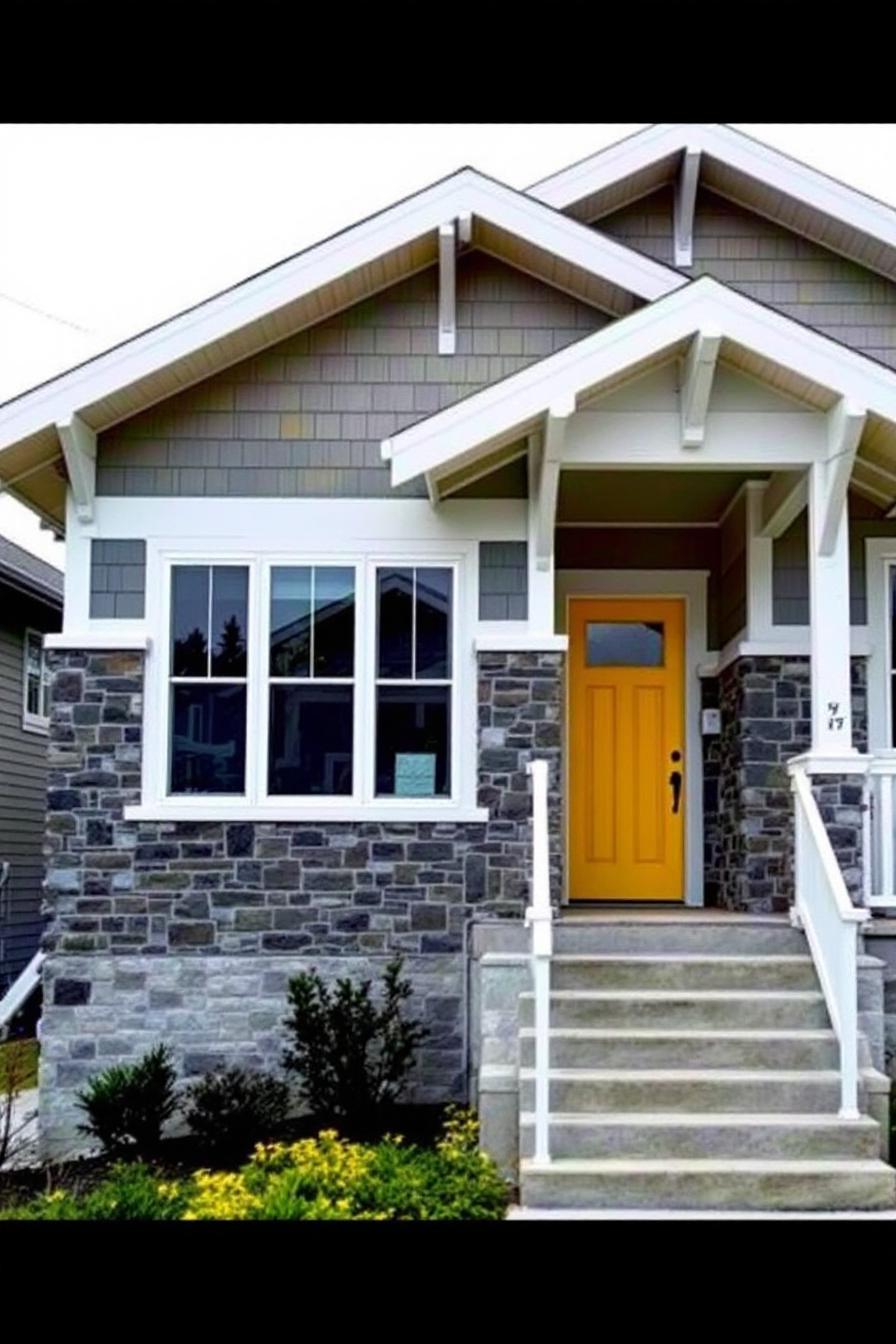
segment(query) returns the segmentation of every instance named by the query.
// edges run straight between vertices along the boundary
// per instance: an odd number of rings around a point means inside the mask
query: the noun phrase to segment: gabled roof
[[[0,535],[0,585],[6,584],[46,601],[51,605],[61,610],[63,602],[64,574],[60,570]]]
[[[391,461],[392,482],[396,486],[423,474],[444,475],[518,441],[543,423],[544,415],[557,404],[584,400],[684,350],[693,337],[702,331],[721,337],[721,358],[815,408],[827,411],[841,397],[869,412],[865,437],[875,456],[896,454],[896,372],[704,276],[681,289],[403,431],[382,444],[383,457]]]
[[[592,222],[676,179],[685,150],[700,154],[699,181],[710,189],[888,277],[896,279],[896,209],[865,194],[724,124],[656,124],[530,186],[527,194],[582,221]]]
[[[14,490],[47,517],[61,521],[62,482],[53,465],[60,452],[56,426],[78,415],[91,430],[98,432],[308,326],[436,262],[439,226],[468,213],[471,217],[471,244],[613,314],[629,313],[640,301],[651,301],[685,283],[684,277],[524,194],[466,167],[387,209],[132,338],[0,406],[0,480],[19,482]]]

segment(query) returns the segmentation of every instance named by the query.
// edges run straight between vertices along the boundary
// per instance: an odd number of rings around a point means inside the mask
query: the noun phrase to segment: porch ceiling
[[[747,479],[766,479],[766,474],[755,475],[733,472],[611,471],[562,471],[560,478],[557,517],[557,524],[646,523],[716,523]]]

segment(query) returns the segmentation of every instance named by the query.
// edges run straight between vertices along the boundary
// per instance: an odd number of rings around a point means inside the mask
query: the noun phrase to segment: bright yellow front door
[[[681,599],[601,598],[569,601],[569,895],[572,900],[682,900],[684,843],[684,605]]]

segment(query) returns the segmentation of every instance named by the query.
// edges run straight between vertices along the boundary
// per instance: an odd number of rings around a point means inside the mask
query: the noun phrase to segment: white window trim
[[[28,657],[29,637],[35,636],[41,643],[41,667],[40,676],[41,682],[40,701],[48,710],[49,690],[46,671],[46,654],[43,632],[31,627],[25,627],[23,639],[22,715],[22,727],[23,731],[46,735],[49,729],[49,712],[45,715],[35,714],[28,709],[28,688],[29,676]]]
[[[269,545],[219,545],[198,539],[150,540],[147,547],[147,631],[150,639],[145,668],[144,739],[141,803],[124,808],[126,820],[206,820],[460,822],[488,820],[488,809],[476,805],[477,682],[473,635],[477,624],[477,541],[370,541],[349,553],[292,549],[278,538]],[[265,797],[267,778],[267,662],[265,648],[270,569],[274,566],[331,565],[356,568],[355,754],[352,795],[307,798]],[[167,792],[169,748],[168,704],[170,629],[171,569],[175,564],[246,565],[250,568],[246,760],[247,786],[245,795],[171,795]],[[454,571],[454,609],[452,663],[451,764],[452,795],[448,798],[387,798],[374,795],[375,653],[376,626],[375,572],[380,565],[447,567]]]

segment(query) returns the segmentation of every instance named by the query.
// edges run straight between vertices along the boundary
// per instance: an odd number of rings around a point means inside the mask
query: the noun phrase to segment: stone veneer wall
[[[479,732],[478,796],[491,815],[485,823],[129,822],[122,810],[140,797],[143,674],[142,653],[70,651],[49,654],[52,677],[47,832],[47,953],[40,1084],[42,1139],[47,1152],[71,1145],[76,1130],[75,1092],[97,1068],[133,1057],[161,1039],[170,1043],[180,1075],[190,1077],[223,1060],[268,1067],[277,1066],[287,978],[303,966],[316,965],[324,975],[378,975],[387,957],[399,951],[415,987],[414,1008],[431,1029],[420,1055],[413,1095],[423,1102],[465,1095],[465,929],[471,919],[519,918],[528,898],[531,796],[525,762],[539,755],[551,763],[550,808],[552,882],[560,899],[560,723],[562,654],[492,653],[479,655],[478,710]]]
[[[715,856],[720,903],[730,908],[780,912],[787,909],[792,899],[793,806],[785,762],[811,746],[811,704],[809,658],[801,657],[767,656],[739,658],[724,669],[719,678],[722,731],[719,747],[718,816]],[[823,818],[851,893],[861,892],[862,785],[849,776],[816,776],[812,782]],[[867,743],[867,661],[855,657],[852,661],[852,704],[854,745],[864,751]]]

